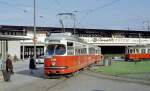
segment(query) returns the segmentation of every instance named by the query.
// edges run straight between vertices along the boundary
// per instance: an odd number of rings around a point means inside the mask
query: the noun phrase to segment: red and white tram
[[[46,51],[44,63],[44,69],[45,75],[56,74],[67,74],[75,72],[83,68],[88,66],[89,65],[97,62],[102,60],[101,50],[102,49],[96,46],[90,45],[86,43],[82,40],[79,38],[75,36],[71,35],[71,33],[52,33],[50,36],[45,39]]]
[[[128,47],[126,49],[126,55],[125,56],[127,61],[140,61],[146,59],[150,59],[150,46],[140,45],[136,46],[134,46]]]

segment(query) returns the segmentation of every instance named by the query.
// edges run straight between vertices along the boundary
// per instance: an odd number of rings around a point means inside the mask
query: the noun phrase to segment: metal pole
[[[34,42],[34,59],[36,59],[36,0],[34,0],[34,40],[33,38]]]
[[[22,54],[22,59],[24,62],[24,41],[23,39],[22,49],[23,47]]]
[[[63,25],[63,20],[61,19],[59,19],[59,21],[62,27],[62,32],[65,32],[64,23]]]
[[[75,14],[73,13],[59,13],[58,15],[62,16],[63,15],[68,15],[72,18],[74,23],[73,28],[73,32],[75,36]]]
[[[24,62],[24,50],[25,48],[24,41],[23,39],[22,46],[22,59]],[[26,32],[25,31],[27,30],[23,29],[23,35],[24,37]]]

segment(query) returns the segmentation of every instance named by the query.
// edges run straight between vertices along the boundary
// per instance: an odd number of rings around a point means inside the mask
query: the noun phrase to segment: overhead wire
[[[84,17],[88,17],[87,16],[88,15],[98,10],[102,9],[106,7],[108,7],[122,0],[114,0],[112,1],[107,3],[101,6],[98,6],[98,7],[86,10],[75,10],[71,12],[78,13],[84,13],[87,15],[83,17],[85,18],[81,18],[84,19],[86,18]],[[60,7],[62,8],[59,2],[57,1],[59,0],[54,0],[59,6]],[[79,24],[82,26],[84,25],[81,25],[82,24],[78,21],[78,25]],[[80,19],[80,21],[81,21],[81,20]]]
[[[29,11],[21,8],[16,7],[16,6],[4,1],[0,1],[0,4],[4,4],[5,5],[10,6],[18,10],[20,10],[24,12],[25,13],[27,13]]]
[[[95,7],[97,8],[89,9],[87,12],[87,14],[91,13],[104,8],[107,7],[108,7],[122,0],[114,0],[112,1],[107,3],[101,6]]]
[[[64,11],[62,12],[66,12],[69,11],[65,9],[58,0],[54,0],[54,2]],[[83,25],[77,20],[79,19],[76,19],[76,23],[80,26],[83,27]],[[79,11],[74,10],[76,11],[70,11],[76,13]]]
[[[77,10],[71,12],[79,13],[77,12],[82,13],[80,12],[85,13],[86,13],[86,16],[90,14],[91,13],[104,8],[109,6],[113,5],[113,4],[118,2],[122,0],[114,0],[112,1],[107,3],[101,6],[99,6],[95,8],[90,9],[86,11],[81,11],[83,10],[79,11],[81,10],[77,11]],[[18,10],[20,10],[25,13],[30,13],[31,14],[29,10],[28,12],[28,10],[17,7],[16,6],[11,4],[4,1],[0,1],[1,4],[4,4],[10,7],[12,7]],[[65,12],[67,11],[61,4],[58,0],[54,0],[57,5]],[[39,18],[47,21],[48,18],[42,15],[38,16]],[[80,25],[81,25],[81,23],[78,21]],[[83,20],[85,18],[84,16]],[[76,18],[76,20],[77,20],[77,19]],[[83,26],[84,25],[82,25],[82,26]]]
[[[28,11],[28,10],[17,7],[14,5],[4,1],[0,1],[0,4],[3,4],[13,8],[17,10],[23,11],[21,12],[28,14],[26,13],[30,14],[33,12]],[[39,17],[39,18],[47,21],[47,18],[45,16],[41,15],[37,17]]]
[[[107,3],[103,5],[99,6],[98,7],[86,10],[77,10],[74,12],[79,13],[85,13],[85,16],[82,16],[80,20],[81,22],[84,18],[84,21],[86,17],[90,14],[91,14],[96,11],[110,6],[122,0],[114,0],[112,1]]]
[[[72,13],[72,12],[70,12],[68,10],[66,10],[58,0],[53,0],[55,3],[60,8],[61,11],[63,11],[61,13],[68,13],[69,12],[69,13]],[[61,17],[59,16],[59,18],[62,18],[61,20],[68,19],[69,17],[68,16],[62,16]],[[58,16],[59,14],[55,15]],[[59,19],[60,20],[60,19]]]
[[[68,12],[67,11],[58,0],[53,0],[64,12]]]

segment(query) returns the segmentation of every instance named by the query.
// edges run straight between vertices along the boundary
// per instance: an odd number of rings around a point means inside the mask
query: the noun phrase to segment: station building
[[[4,70],[5,67],[4,62],[6,60],[7,54],[15,55],[17,57],[18,56],[19,57],[20,56],[19,52],[20,54],[20,49],[18,49],[18,46],[20,48],[20,41],[23,40],[30,40],[32,39],[26,36],[23,36],[22,33],[18,33],[21,32],[20,30],[17,34],[17,30],[16,32],[15,30],[16,33],[13,34],[12,31],[10,33],[8,30],[0,29],[0,79],[2,78],[2,72],[1,71]]]
[[[128,46],[141,45],[139,44],[146,45],[150,43],[150,31],[144,31],[128,30],[102,29],[93,29],[81,28],[77,28],[76,27],[75,32],[73,28],[64,28],[64,29],[57,27],[37,27],[36,30],[36,52],[37,57],[43,55],[44,55],[44,39],[49,35],[52,33],[66,32],[70,32],[83,39],[88,43],[95,45],[96,45],[102,48],[102,54],[108,54],[112,53],[115,54],[125,53],[125,48]],[[33,34],[34,34],[32,26],[14,26],[4,25],[0,25],[0,35],[9,36],[7,35],[16,36],[26,36],[33,39],[29,40],[20,40],[18,41],[14,40],[8,41],[7,48],[7,52],[13,56],[15,56],[15,55],[19,58],[23,59],[24,58],[28,58],[29,56],[34,54]],[[4,51],[0,50],[1,53]],[[0,48],[1,50],[2,48],[2,47]],[[1,42],[2,44],[2,41]]]

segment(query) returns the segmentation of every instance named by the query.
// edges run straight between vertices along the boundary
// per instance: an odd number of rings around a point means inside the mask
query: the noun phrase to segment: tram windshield
[[[46,50],[46,54],[49,55],[63,55],[67,52],[66,51],[65,45],[61,44],[51,44],[47,46]]]

